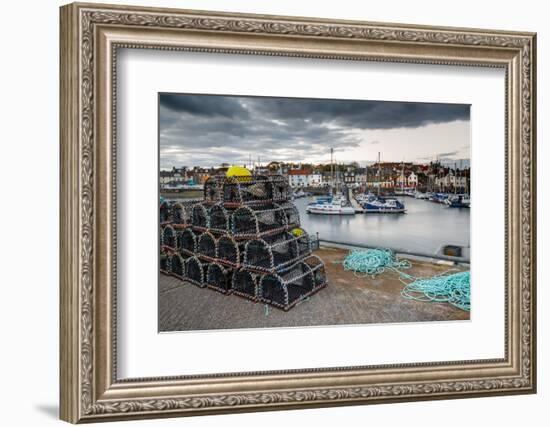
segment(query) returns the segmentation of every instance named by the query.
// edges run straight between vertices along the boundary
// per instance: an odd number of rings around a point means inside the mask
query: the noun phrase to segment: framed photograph
[[[61,347],[60,351],[61,419],[74,423],[84,422],[528,393],[536,392],[536,333],[535,33],[450,28],[73,3],[61,8],[61,238]]]

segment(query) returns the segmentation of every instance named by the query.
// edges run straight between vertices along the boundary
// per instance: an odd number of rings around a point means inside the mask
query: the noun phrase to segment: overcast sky
[[[329,163],[331,146],[335,149],[335,161],[343,162],[357,161],[362,165],[376,160],[380,151],[382,161],[428,162],[437,158],[447,163],[469,164],[470,152],[470,109],[469,105],[340,100],[173,94],[160,94],[160,167],[166,169],[175,166],[217,166],[222,163],[247,164],[250,156],[264,164],[270,161]]]

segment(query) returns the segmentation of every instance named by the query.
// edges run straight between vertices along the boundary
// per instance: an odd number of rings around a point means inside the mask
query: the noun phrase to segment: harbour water
[[[362,214],[338,216],[334,215],[319,215],[306,213],[307,204],[315,200],[312,198],[301,198],[294,201],[299,211],[302,225],[312,236],[318,233],[320,239],[364,246],[389,248],[402,252],[415,252],[427,254],[435,254],[443,245],[452,244],[464,246],[470,246],[470,209],[464,208],[450,208],[445,205],[417,199],[410,197],[398,197],[405,205],[407,213],[403,214]]]

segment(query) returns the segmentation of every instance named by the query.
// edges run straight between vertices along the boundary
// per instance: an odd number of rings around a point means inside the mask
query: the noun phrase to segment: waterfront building
[[[187,171],[185,167],[179,168],[173,167],[172,170],[161,170],[159,176],[161,186],[162,185],[167,184],[171,182],[177,183],[187,181],[186,171]]]
[[[417,187],[418,185],[418,175],[413,172],[415,171],[413,171],[407,176],[407,180],[406,185],[409,187]]]
[[[310,178],[312,174],[312,169],[290,169],[288,172],[289,185],[292,187],[305,187],[309,186]]]

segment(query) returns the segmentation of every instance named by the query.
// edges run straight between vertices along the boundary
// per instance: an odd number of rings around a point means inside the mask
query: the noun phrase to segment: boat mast
[[[330,150],[331,154],[331,194],[333,193],[333,189],[332,189],[334,185],[334,172],[333,155],[333,150],[332,146]]]
[[[377,192],[378,196],[380,195],[381,177],[380,159],[380,152],[378,152],[378,185]]]
[[[405,161],[404,159],[401,163],[401,195],[403,195],[403,193],[405,190]]]
[[[457,192],[457,179],[458,173],[456,163],[453,165],[455,166],[455,170],[453,175],[454,181],[454,194],[458,193]]]

